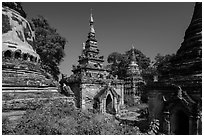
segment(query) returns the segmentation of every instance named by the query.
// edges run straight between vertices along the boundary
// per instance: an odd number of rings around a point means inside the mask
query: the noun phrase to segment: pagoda
[[[144,82],[141,75],[141,72],[138,65],[136,60],[136,56],[134,50],[134,45],[131,50],[132,52],[130,58],[130,62],[127,69],[127,77],[125,79],[125,85],[124,94],[127,95],[132,95],[135,99],[136,103],[139,103],[141,96],[142,93],[140,89],[140,85],[143,84],[144,84]]]
[[[181,135],[188,134],[192,135],[197,134],[202,134],[202,71],[202,3],[200,2],[195,4],[194,11],[191,22],[187,29],[185,33],[184,40],[181,45],[176,54],[170,61],[160,66],[159,71],[161,75],[158,80],[159,81],[147,86],[146,89],[149,95],[149,109],[150,117],[154,119],[159,119],[162,131],[168,134],[176,134]]]
[[[99,51],[95,34],[95,33],[93,16],[91,12],[90,16],[89,25],[90,29],[88,34],[88,38],[85,43],[82,44],[82,51],[80,56],[79,57],[78,61],[78,65],[73,65],[73,69],[72,70],[73,74],[71,76],[67,77],[63,76],[63,77],[60,81],[61,85],[66,84],[64,85],[69,86],[73,93],[76,100],[76,107],[80,108],[84,110],[91,109],[96,109],[103,113],[107,112],[111,113],[113,112],[114,113],[118,111],[119,107],[119,106],[123,104],[123,90],[124,92],[123,82],[117,79],[110,75],[104,67],[103,65],[104,59],[104,57],[99,55]]]
[[[96,38],[95,35],[94,22],[93,18],[92,13],[91,13],[89,25],[90,25],[90,30],[88,34],[88,38],[85,43],[83,43],[82,53],[79,57],[79,61],[78,59],[79,64],[77,66],[73,66],[73,70],[72,71],[75,75],[79,74],[84,75],[87,77],[92,78],[103,78],[105,74],[105,70],[103,66],[104,58],[103,56],[99,56],[99,51]]]

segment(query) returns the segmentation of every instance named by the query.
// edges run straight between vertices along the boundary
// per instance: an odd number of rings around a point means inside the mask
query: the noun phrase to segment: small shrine
[[[104,56],[100,56],[100,50],[98,49],[97,40],[95,35],[94,22],[93,17],[91,12],[89,23],[89,25],[90,29],[88,34],[88,38],[85,43],[82,44],[82,52],[78,60],[78,65],[73,65],[73,69],[72,70],[73,74],[71,76],[67,77],[63,77],[60,82],[62,86],[63,83],[70,87],[74,94],[76,101],[76,106],[85,110],[88,109],[98,109],[100,112],[105,113],[107,109],[108,106],[112,106],[109,108],[113,110],[116,112],[121,104],[122,106],[123,104],[123,81],[117,79],[110,75],[104,67],[103,64],[104,60]]]
[[[141,99],[142,92],[140,88],[140,86],[145,84],[145,83],[141,75],[141,72],[138,65],[136,60],[136,56],[134,50],[134,45],[131,50],[132,52],[131,56],[130,57],[130,62],[127,69],[127,76],[125,80],[124,90],[124,94],[126,95],[130,95],[133,96],[136,104],[140,103],[140,99]]]

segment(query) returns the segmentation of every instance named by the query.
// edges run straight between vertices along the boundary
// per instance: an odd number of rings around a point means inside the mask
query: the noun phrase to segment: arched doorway
[[[112,99],[110,94],[109,94],[106,99],[106,112],[111,114],[115,114],[116,112],[114,108],[113,99]]]
[[[16,54],[14,55],[16,59],[20,59],[21,57],[21,53],[18,51],[14,53]]]
[[[179,110],[175,112],[173,122],[173,126],[175,127],[172,127],[173,129],[174,134],[179,135],[188,135],[189,133],[189,118],[186,113],[182,110]]]
[[[4,57],[7,58],[11,58],[11,53],[12,55],[11,51],[7,50],[8,51],[4,52]]]
[[[95,110],[99,112],[100,110],[100,102],[98,98],[94,98],[94,102],[93,107]]]
[[[30,61],[35,61],[33,59],[35,58],[31,55],[30,57]]]
[[[28,56],[27,54],[23,54],[23,60],[27,60]]]

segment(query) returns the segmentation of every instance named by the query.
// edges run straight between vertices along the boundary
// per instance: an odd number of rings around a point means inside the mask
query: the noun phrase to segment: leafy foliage
[[[153,119],[150,124],[150,125],[149,129],[148,134],[157,134],[155,135],[159,134],[158,130],[159,132],[159,128],[160,124],[158,119]]]
[[[136,49],[134,49],[134,51],[138,65],[140,68],[140,69],[144,70],[143,69],[149,68],[147,67],[149,66],[151,62],[150,58],[143,54],[140,50]],[[126,51],[125,55],[128,57],[128,60],[129,62],[132,52],[133,49]]]
[[[107,59],[108,63],[110,63],[109,67],[111,74],[115,76],[116,75],[118,75],[119,80],[120,79],[124,79],[127,75],[126,73],[128,65],[130,61],[130,59],[132,52],[133,49],[132,49],[128,51],[127,51],[123,54],[115,52],[111,53],[108,57]],[[151,60],[149,59],[151,58],[146,57],[140,50],[134,49],[134,51],[139,68],[143,71],[147,69],[150,65]]]
[[[57,80],[58,80],[58,76],[60,73],[58,66],[63,59],[64,55],[64,50],[66,42],[66,39],[63,37],[58,33],[57,33],[56,29],[52,28],[49,24],[47,20],[43,17],[41,16],[36,17],[38,18],[33,18],[31,21],[32,26],[34,27],[35,33],[35,45],[34,49],[36,49],[36,52],[40,55],[42,62],[42,68],[46,70],[49,73]]]
[[[109,64],[110,73],[114,76],[118,75],[119,80],[120,79],[124,79],[124,78],[126,75],[126,68],[127,64],[126,62],[127,60],[125,55],[115,52],[114,52],[110,54],[107,59],[108,63],[112,64],[110,66]]]
[[[157,68],[161,66],[161,65],[165,65],[163,64],[168,62],[169,61],[170,61],[171,58],[175,56],[175,54],[172,54],[162,55],[158,53],[155,57],[155,61],[154,66]]]
[[[142,71],[142,75],[146,82],[146,83],[150,83],[154,81],[154,76],[161,76],[163,71],[165,70],[166,72],[166,70],[171,68],[170,67],[168,64],[175,56],[175,54],[173,54],[161,55],[159,52],[155,57],[153,62],[152,63],[152,64]]]
[[[168,67],[168,63],[170,63],[171,59],[173,59],[175,56],[175,54],[169,54],[165,55],[157,54],[155,57],[155,61],[154,65],[153,65],[156,70],[157,70],[157,74],[160,75],[163,70],[164,72],[163,68],[164,70],[167,65]]]
[[[54,101],[51,101],[45,104],[41,107],[39,107],[35,110],[28,110],[19,121],[15,127],[15,128],[8,124],[10,122],[7,120],[2,120],[3,130],[3,134],[7,134],[26,135],[26,134],[33,135],[35,134],[40,135],[57,135],[55,134],[62,135],[60,134],[69,135],[119,135],[142,134],[137,127],[126,125],[122,125],[117,122],[113,117],[87,111],[82,111],[73,107],[73,106],[58,100]],[[37,105],[40,106],[42,105]]]
[[[7,117],[2,116],[2,134],[5,135],[13,134],[13,128],[11,127],[11,123]]]
[[[165,55],[157,54],[155,57],[155,61],[153,62],[151,62],[150,58],[146,57],[140,50],[134,49],[134,52],[136,57],[137,63],[141,71],[141,74],[146,83],[150,83],[154,81],[154,76],[156,75],[160,75],[163,70],[167,68],[164,67],[168,65],[166,64],[169,63],[171,59],[175,57],[175,54],[169,54]],[[108,63],[109,63],[108,68],[110,72],[113,76],[118,75],[118,78],[121,79],[125,79],[127,76],[126,72],[127,70],[128,65],[130,61],[131,54],[133,49],[132,49],[128,51],[127,51],[123,54],[116,52],[111,53],[108,57],[107,59]],[[126,101],[130,101],[128,98]]]
[[[22,7],[21,2],[2,2],[2,6],[8,7],[20,13],[22,17],[26,18],[27,15],[26,14]]]
[[[124,98],[124,104],[125,104],[129,107],[135,106],[134,97],[131,95],[125,95]]]

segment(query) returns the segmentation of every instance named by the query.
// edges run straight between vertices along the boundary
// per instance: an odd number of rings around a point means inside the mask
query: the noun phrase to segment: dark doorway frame
[[[116,112],[114,107],[114,103],[112,98],[110,94],[108,94],[106,98],[106,113],[115,114]]]

